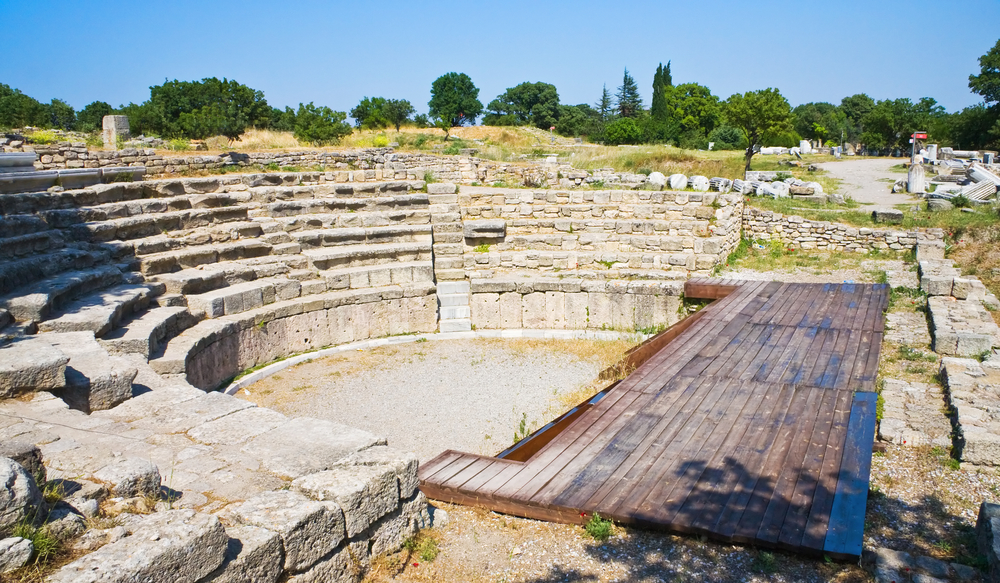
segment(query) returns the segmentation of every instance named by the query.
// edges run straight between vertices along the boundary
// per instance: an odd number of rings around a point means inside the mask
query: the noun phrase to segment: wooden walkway
[[[433,499],[488,508],[499,512],[545,520],[580,523],[595,512],[620,522],[676,532],[703,534],[715,539],[849,559],[860,556],[875,422],[875,380],[889,290],[885,285],[807,284],[698,279],[686,283],[685,295],[718,300],[646,344],[642,363],[627,378],[563,416],[494,459],[449,450],[420,467],[421,490]]]

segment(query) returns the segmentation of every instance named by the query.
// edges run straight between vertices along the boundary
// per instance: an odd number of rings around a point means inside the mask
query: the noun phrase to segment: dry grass
[[[254,129],[247,130],[233,145],[240,150],[296,149],[304,146],[294,136],[292,132],[284,132],[268,130]]]
[[[1000,224],[994,224],[988,226],[968,229],[958,234],[955,245],[951,249],[949,255],[963,269],[963,273],[976,276],[995,294],[1000,296]],[[1000,313],[994,313],[994,318],[1000,322]]]

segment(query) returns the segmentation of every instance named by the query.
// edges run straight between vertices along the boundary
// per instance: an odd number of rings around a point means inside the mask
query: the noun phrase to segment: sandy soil
[[[889,168],[906,162],[905,158],[878,158],[876,159],[867,159],[847,160],[817,164],[818,167],[828,172],[830,177],[841,180],[842,185],[839,193],[849,197],[862,204],[890,208],[897,204],[915,203],[918,199],[906,193],[891,193],[891,186],[898,178],[905,178],[905,174],[890,171]]]

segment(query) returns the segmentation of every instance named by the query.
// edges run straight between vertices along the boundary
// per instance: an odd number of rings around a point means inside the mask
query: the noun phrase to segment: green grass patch
[[[599,514],[594,513],[588,521],[584,525],[584,531],[596,541],[603,542],[610,538],[613,532],[613,522],[609,519],[601,518]]]

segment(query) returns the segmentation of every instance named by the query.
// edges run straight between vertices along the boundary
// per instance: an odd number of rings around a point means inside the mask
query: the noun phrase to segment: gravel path
[[[919,279],[915,270],[902,260],[890,260],[873,259],[859,261],[856,267],[844,267],[834,270],[818,272],[811,268],[796,268],[761,271],[745,268],[725,268],[719,273],[719,277],[759,281],[763,280],[802,283],[874,283],[876,274],[881,271],[885,271],[890,286],[915,288],[919,287]]]
[[[852,198],[862,204],[890,208],[897,204],[913,203],[916,199],[907,193],[891,193],[892,183],[906,174],[888,171],[890,167],[903,163],[905,158],[889,159],[878,158],[837,161],[817,164],[819,168],[828,172],[831,177],[842,181],[841,194]],[[891,183],[884,180],[891,179]]]
[[[526,413],[529,427],[537,428],[563,412],[557,395],[577,390],[595,380],[602,367],[597,358],[584,360],[559,348],[567,343],[601,341],[456,340],[388,346],[330,357],[292,367],[248,387],[249,395],[241,390],[239,396],[288,415],[323,418],[387,437],[392,447],[415,452],[423,463],[449,448],[492,456],[511,444],[516,427]]]

